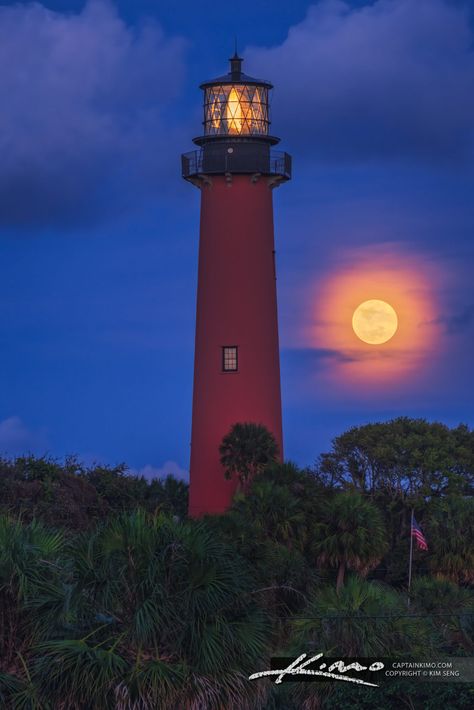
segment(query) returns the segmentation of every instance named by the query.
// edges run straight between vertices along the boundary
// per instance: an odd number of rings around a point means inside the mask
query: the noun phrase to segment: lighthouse
[[[270,134],[269,100],[272,86],[269,82],[246,75],[242,70],[242,59],[236,53],[230,60],[230,72],[200,85],[204,95],[203,135],[193,139],[198,149],[182,155],[182,173],[184,178],[200,189],[201,203],[192,421],[189,514],[194,517],[224,512],[230,505],[237,485],[235,480],[226,480],[220,460],[219,447],[223,438],[236,422],[253,422],[264,425],[276,437],[281,457],[283,452],[275,256],[272,197],[274,188],[291,178],[291,156],[272,149],[280,140]]]

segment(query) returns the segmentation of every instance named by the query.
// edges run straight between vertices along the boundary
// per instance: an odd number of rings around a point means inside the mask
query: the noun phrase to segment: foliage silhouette
[[[219,449],[221,463],[225,471],[225,477],[229,479],[237,477],[242,490],[246,493],[255,475],[260,473],[268,466],[277,460],[279,452],[277,443],[273,435],[264,425],[251,422],[245,422],[235,424],[223,439]]]
[[[161,707],[173,710],[308,710],[341,707],[372,708],[425,707],[471,707],[472,695],[465,684],[437,685],[394,683],[377,690],[377,697],[332,683],[274,685],[267,681],[248,682],[248,673],[267,668],[272,655],[290,655],[322,648],[326,655],[432,654],[472,656],[474,629],[471,475],[474,445],[471,431],[462,426],[453,429],[404,418],[387,423],[355,428],[335,440],[333,449],[313,471],[278,462],[275,447],[258,425],[248,425],[263,434],[228,447],[230,475],[240,476],[241,488],[227,514],[186,521],[187,485],[174,479],[148,481],[132,474],[124,467],[85,467],[72,457],[61,463],[45,458],[25,457],[0,461],[0,538],[0,705],[8,710],[104,710],[154,710]],[[410,611],[406,606],[410,511],[412,506],[428,540],[428,552],[415,551]]]

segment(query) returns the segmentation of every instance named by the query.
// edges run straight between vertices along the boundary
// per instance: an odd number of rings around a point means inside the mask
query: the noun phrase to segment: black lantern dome
[[[257,79],[242,72],[243,59],[235,53],[230,59],[230,70],[227,74],[201,84],[200,88],[204,91],[204,102],[203,135],[194,138],[194,143],[200,146],[200,150],[182,155],[183,178],[199,183],[203,176],[214,174],[223,174],[229,177],[234,174],[273,175],[275,184],[291,177],[291,158],[288,154],[273,151],[269,148],[279,142],[279,138],[270,135],[269,96],[272,86],[268,81]]]

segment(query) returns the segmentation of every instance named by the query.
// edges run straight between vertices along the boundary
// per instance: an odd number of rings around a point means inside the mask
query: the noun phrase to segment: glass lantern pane
[[[228,85],[213,86],[206,89],[205,96],[204,113],[205,133],[213,135],[237,135],[268,134],[269,119],[268,114],[268,90],[264,87],[249,85],[232,84]]]

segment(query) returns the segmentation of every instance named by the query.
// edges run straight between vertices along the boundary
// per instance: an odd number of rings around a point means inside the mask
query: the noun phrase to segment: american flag
[[[423,534],[414,517],[413,518],[411,530],[411,534],[415,539],[418,548],[424,550],[428,550],[428,546],[425,538]]]

